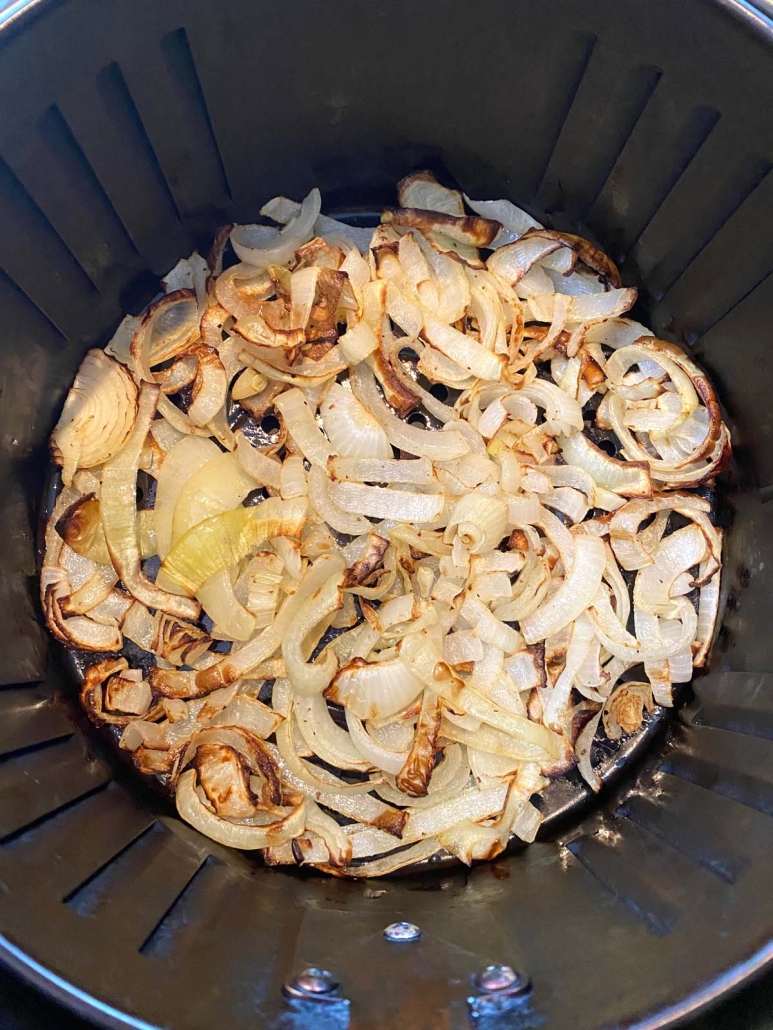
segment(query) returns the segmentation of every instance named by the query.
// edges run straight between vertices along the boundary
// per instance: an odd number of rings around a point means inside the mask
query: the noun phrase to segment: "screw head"
[[[474,977],[474,982],[479,989],[486,992],[492,992],[508,990],[517,990],[524,979],[512,967],[505,965],[489,965]]]
[[[393,942],[409,942],[417,940],[421,937],[422,932],[418,926],[412,923],[404,921],[400,921],[391,924],[384,929],[383,934],[386,939]]]
[[[324,995],[332,993],[340,986],[329,971],[312,967],[301,972],[292,982],[292,986],[299,991],[311,995]]]

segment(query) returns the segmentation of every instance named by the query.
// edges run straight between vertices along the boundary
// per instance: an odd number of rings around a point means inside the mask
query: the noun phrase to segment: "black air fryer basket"
[[[773,22],[744,0],[336,0],[37,0],[9,8],[0,35],[0,494],[3,503],[0,542],[0,955],[41,987],[106,1026],[339,1028],[435,1030],[544,1028],[664,1027],[699,1009],[770,962],[773,955],[773,635],[770,628],[773,562],[773,362],[770,347],[773,263]],[[427,167],[475,197],[508,197],[555,227],[590,234],[621,263],[626,283],[641,286],[642,316],[663,337],[687,344],[715,381],[735,436],[736,462],[719,498],[720,518],[728,526],[722,627],[710,667],[677,717],[651,724],[643,760],[634,755],[598,802],[570,784],[544,841],[471,871],[455,865],[366,884],[269,869],[216,846],[179,823],[167,802],[147,793],[78,718],[62,657],[50,651],[36,608],[36,530],[47,466],[46,441],[84,351],[105,342],[124,311],[138,311],[158,290],[158,277],[226,220],[251,221],[266,198],[281,192],[299,197],[318,184],[328,213],[361,214],[393,200],[394,182],[411,170]],[[337,1000],[287,1002],[281,988],[307,966],[329,970],[340,984]],[[510,965],[531,981],[531,992],[486,994],[474,977],[489,964]],[[382,930],[400,919],[420,926],[420,940],[393,944]]]

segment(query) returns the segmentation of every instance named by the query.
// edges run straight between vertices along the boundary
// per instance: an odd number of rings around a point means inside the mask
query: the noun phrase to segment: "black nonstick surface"
[[[511,964],[532,980],[532,991],[503,1009],[487,1007],[476,1023],[485,1030],[522,1027],[655,1028],[686,1018],[773,960],[773,820],[773,684],[769,608],[773,548],[770,312],[773,299],[773,32],[767,16],[741,0],[480,0],[383,0],[277,4],[256,0],[36,0],[0,29],[0,607],[5,616],[0,664],[0,949],[7,963],[77,1011],[110,1026],[240,1027],[464,1028],[482,1005],[473,976],[489,963]],[[644,315],[659,333],[690,346],[717,384],[735,435],[737,460],[720,504],[729,525],[723,623],[711,667],[677,718],[585,816],[575,815],[548,840],[471,872],[450,867],[367,886],[261,868],[198,837],[115,763],[104,743],[83,731],[64,702],[71,681],[47,645],[35,607],[35,531],[47,462],[45,441],[84,350],[105,340],[124,309],[137,310],[158,290],[158,277],[226,220],[248,220],[268,196],[320,186],[327,210],[370,209],[391,200],[394,181],[423,166],[478,197],[507,195],[553,225],[595,236],[622,265],[625,281],[641,286]],[[341,1002],[293,1013],[282,999],[282,985],[310,964],[329,969],[341,983]],[[391,945],[381,931],[398,918],[418,923],[424,936],[413,944]]]

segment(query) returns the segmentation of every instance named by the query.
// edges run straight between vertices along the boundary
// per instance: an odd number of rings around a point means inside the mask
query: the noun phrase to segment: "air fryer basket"
[[[768,342],[773,286],[773,24],[743,0],[422,0],[267,3],[261,0],[35,0],[13,6],[0,32],[0,489],[0,609],[4,616],[0,672],[0,956],[45,989],[108,1026],[390,1028],[553,1028],[662,1027],[704,1005],[773,959],[773,685],[769,603],[773,558],[773,365]],[[250,220],[266,197],[321,187],[326,210],[358,211],[389,201],[395,180],[420,166],[433,168],[477,197],[508,196],[555,226],[583,231],[604,243],[642,293],[644,315],[660,335],[686,343],[714,377],[735,435],[737,461],[721,505],[733,527],[727,544],[724,621],[711,665],[670,732],[653,740],[648,759],[563,836],[470,871],[456,867],[366,885],[266,869],[201,839],[140,790],[57,695],[72,689],[39,624],[35,600],[35,529],[46,468],[46,438],[83,352],[104,341],[124,310],[138,310],[157,290],[158,277],[224,220]],[[510,1005],[489,1007],[471,978],[489,963],[508,963],[530,978],[533,991]],[[308,965],[329,969],[341,983],[341,1001],[288,1007],[280,988]],[[424,931],[417,942],[393,944],[381,932],[395,920],[410,920]]]

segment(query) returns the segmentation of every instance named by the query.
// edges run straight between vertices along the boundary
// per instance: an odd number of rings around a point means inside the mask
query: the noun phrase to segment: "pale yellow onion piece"
[[[67,597],[63,599],[60,606],[64,615],[78,615],[85,614],[106,599],[119,579],[111,565],[97,565],[93,574],[88,581]]]
[[[705,560],[709,551],[705,537],[699,526],[694,524],[675,531],[664,538],[653,555],[655,562],[637,572],[633,594],[634,605],[646,612],[667,617],[672,614],[674,606],[671,599],[671,593],[677,577]]]
[[[194,343],[200,334],[200,322],[195,295],[189,290],[179,290],[165,296],[150,306],[143,316],[131,344],[130,367],[138,384],[144,382],[155,383],[151,368],[185,351]],[[158,412],[179,431],[188,435],[207,435],[206,430],[193,424],[189,418],[162,393],[157,402]]]
[[[193,526],[207,518],[238,506],[255,486],[250,476],[245,473],[234,453],[218,451],[208,462],[191,475],[178,496],[173,518],[172,545],[176,544],[183,534]]]
[[[193,424],[200,427],[206,426],[222,408],[225,402],[228,383],[224,367],[215,349],[202,345],[195,349],[195,355],[198,361],[198,369],[193,389],[193,399],[187,413],[188,417]]]
[[[396,775],[400,772],[409,756],[409,751],[400,752],[389,749],[380,744],[367,732],[359,718],[347,707],[345,714],[350,737],[359,753],[373,766],[386,772]]]
[[[235,400],[241,400],[256,395],[266,388],[268,381],[261,373],[251,368],[245,368],[239,375],[231,388],[231,397]]]
[[[240,260],[255,268],[264,269],[273,264],[284,265],[292,259],[296,250],[311,237],[315,221],[319,214],[321,202],[319,190],[315,188],[306,196],[297,213],[292,216],[279,234],[267,235],[263,226],[241,225],[235,226],[230,235],[231,243]]]
[[[567,313],[567,322],[578,323],[611,318],[624,313],[632,307],[636,300],[638,292],[636,288],[619,288],[605,292],[573,296]],[[529,305],[535,319],[542,322],[552,322],[555,305],[564,302],[558,300],[561,294],[545,294],[529,297]]]
[[[429,486],[437,483],[432,464],[427,458],[411,459],[348,457],[332,457],[328,462],[328,471],[332,479],[339,481],[346,480],[364,483],[400,483]]]
[[[297,447],[311,464],[326,469],[328,459],[335,451],[320,429],[302,391],[297,388],[291,388],[278,396],[275,401],[275,406],[281,413],[290,436]]]
[[[404,843],[422,839],[450,829],[464,819],[481,820],[499,813],[502,809],[507,796],[508,786],[504,785],[487,790],[468,789],[452,799],[431,808],[411,812],[402,837]]]
[[[236,440],[236,455],[243,469],[260,485],[279,491],[281,483],[281,464],[276,460],[267,456],[256,448],[252,446],[241,430],[237,430],[234,435]]]
[[[339,337],[338,344],[348,364],[354,365],[364,360],[376,351],[379,345],[378,338],[369,324],[362,319],[355,324],[349,327],[345,333]]]
[[[473,492],[463,497],[454,505],[449,516],[448,526],[444,538],[446,542],[451,542],[456,533],[464,544],[473,553],[483,553],[490,552],[499,545],[508,528],[508,506],[502,499]]]
[[[239,508],[213,516],[193,526],[178,540],[162,564],[163,571],[191,596],[212,576],[235,565],[256,550],[264,542],[275,537],[297,537],[302,529],[308,507],[306,497],[285,501],[272,498],[253,507]]]
[[[339,672],[325,694],[329,699],[349,709],[362,720],[386,717],[395,714],[412,702],[422,692],[423,684],[407,667],[399,657],[390,660],[373,663],[368,663],[360,659],[354,659]]]
[[[389,459],[393,457],[393,451],[386,432],[374,415],[369,412],[351,392],[334,381],[328,388],[320,406],[320,413],[325,431],[330,439],[333,451],[344,457],[375,458]]]
[[[282,651],[289,680],[295,692],[302,696],[320,694],[330,683],[338,668],[338,659],[334,651],[328,648],[323,651],[321,656],[314,662],[307,662],[304,652],[304,643],[312,632],[318,637],[326,629],[331,616],[342,606],[342,574],[336,573],[301,605],[292,623],[284,635],[282,643]]]
[[[146,577],[140,566],[140,552],[136,513],[136,484],[140,457],[155,410],[160,390],[157,385],[143,384],[140,391],[137,415],[133,429],[123,449],[105,464],[103,470],[100,508],[103,528],[113,564],[127,590],[138,600],[146,605],[190,621],[196,621],[200,611],[199,605],[194,601],[171,594],[159,588]]]
[[[425,316],[422,335],[426,341],[470,374],[480,379],[498,381],[501,377],[506,360],[504,355],[493,353],[469,336],[429,316]]]
[[[541,229],[542,225],[526,212],[516,206],[506,199],[492,200],[473,200],[464,193],[464,199],[468,207],[480,216],[500,222],[502,228],[490,247],[494,249],[514,241],[531,229]]]
[[[559,437],[558,442],[565,461],[571,466],[576,466],[587,471],[597,485],[622,496],[647,498],[652,496],[652,485],[649,467],[646,462],[621,461],[610,456],[590,441],[581,431],[570,436]]]
[[[321,271],[319,267],[311,266],[293,272],[290,278],[290,295],[291,299],[290,322],[289,328],[298,328],[305,329],[308,323],[315,300],[317,285]]]
[[[65,486],[69,486],[77,467],[89,468],[100,465],[118,452],[129,436],[137,409],[137,387],[124,367],[101,350],[90,350],[84,359],[65,401],[62,413],[51,437],[52,454],[62,466],[62,476]]]
[[[470,447],[462,433],[454,429],[446,429],[436,432],[416,427],[395,416],[385,403],[376,385],[375,378],[368,364],[364,362],[350,369],[350,380],[354,394],[369,412],[374,415],[384,429],[391,444],[414,455],[427,457],[436,461],[443,461],[461,457],[470,452]]]
[[[170,450],[167,454],[158,475],[154,513],[154,522],[158,553],[163,560],[172,544],[172,533],[175,508],[181,492],[191,477],[209,461],[220,453],[219,449],[213,441],[204,438],[183,436]]]
[[[216,715],[211,720],[212,725],[237,726],[262,739],[266,739],[272,735],[283,720],[283,716],[258,700],[247,696],[237,695]]]
[[[354,745],[348,733],[334,722],[324,698],[320,695],[306,696],[297,696],[294,701],[294,713],[299,728],[308,746],[315,754],[329,765],[344,770],[368,771],[372,766],[371,761],[366,761]]]
[[[547,256],[563,247],[562,242],[554,237],[542,235],[536,232],[514,242],[500,247],[487,260],[487,269],[510,286],[514,286],[519,283],[530,269]]]
[[[521,620],[520,627],[526,642],[532,644],[558,632],[573,621],[591,605],[599,589],[606,562],[606,554],[603,539],[578,532],[574,540],[574,560],[557,592],[532,614]]]
[[[213,622],[212,635],[222,639],[245,641],[251,639],[256,627],[256,618],[238,600],[235,594],[230,569],[225,569],[210,577],[198,590],[196,595],[204,610]]]
[[[424,170],[409,174],[397,183],[398,199],[401,207],[440,212],[455,216],[463,216],[465,212],[462,197],[459,191],[446,188],[439,183],[431,172]]]
[[[442,493],[434,494],[413,493],[409,491],[387,487],[371,486],[350,482],[330,482],[328,489],[329,495],[335,505],[345,511],[381,519],[393,519],[400,522],[423,523],[433,523],[441,516],[446,499]]]
[[[339,508],[329,496],[330,481],[326,472],[319,468],[312,466],[308,474],[309,492],[309,501],[319,516],[335,531],[355,536],[370,532],[372,525],[365,517],[360,514],[346,512]]]
[[[268,825],[254,825],[231,822],[212,813],[200,799],[196,790],[197,772],[192,769],[183,773],[176,786],[176,807],[181,818],[217,843],[245,850],[253,850],[278,845],[299,835],[305,827],[305,800],[296,806],[284,817]]]

